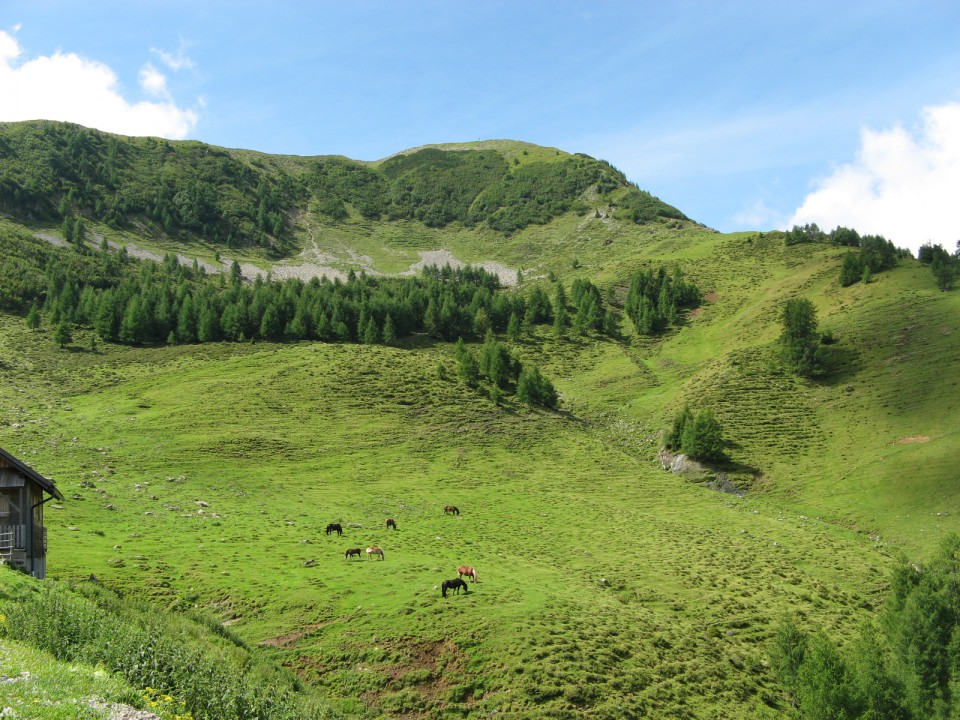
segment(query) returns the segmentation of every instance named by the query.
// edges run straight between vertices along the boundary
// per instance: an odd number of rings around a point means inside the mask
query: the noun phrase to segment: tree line
[[[66,322],[92,327],[104,341],[127,344],[270,340],[312,340],[375,343],[390,343],[419,332],[450,341],[462,336],[473,337],[473,325],[481,309],[490,328],[505,332],[511,313],[526,316],[526,296],[497,293],[499,278],[478,268],[427,267],[417,278],[375,278],[351,271],[346,281],[316,278],[307,283],[297,279],[278,281],[260,276],[252,283],[243,282],[236,262],[229,273],[211,279],[200,268],[184,266],[170,253],[162,263],[140,262],[134,271],[104,286],[83,283],[70,266],[55,262],[47,266],[45,298],[41,310],[50,323]]]
[[[918,259],[921,263],[929,265],[939,288],[945,291],[953,288],[957,278],[960,274],[960,240],[955,251],[952,255],[941,244],[926,243],[919,248]]]
[[[112,252],[104,243],[97,253],[79,248],[87,257],[61,252],[46,263],[43,289],[34,285],[30,323],[38,325],[41,315],[54,326],[62,322],[92,327],[103,341],[127,344],[310,340],[390,344],[420,332],[451,342],[461,337],[483,339],[490,330],[516,341],[534,325],[551,324],[556,335],[597,333],[619,338],[621,320],[615,305],[589,279],[574,280],[569,295],[563,283],[556,283],[552,300],[543,285],[535,285],[525,292],[503,292],[498,276],[476,267],[428,266],[413,278],[372,277],[351,271],[345,281],[322,278],[277,281],[259,276],[252,284],[243,282],[236,260],[227,274],[208,278],[200,266],[183,266],[175,255],[169,253],[162,262],[142,261],[132,264],[123,252]],[[661,268],[637,270],[632,279],[626,307],[638,333],[653,334],[678,321],[678,309],[700,297],[696,286],[683,280],[681,271]]]
[[[785,233],[785,243],[789,245],[818,242],[857,249],[844,255],[840,270],[839,283],[845,287],[861,282],[869,282],[873,275],[896,266],[898,260],[913,256],[909,250],[895,247],[893,243],[881,235],[860,235],[856,230],[840,226],[827,234],[814,223],[795,227]],[[919,248],[917,260],[930,267],[938,287],[945,291],[953,288],[960,271],[960,240],[953,255],[940,244],[926,243]]]
[[[351,271],[345,281],[327,278],[275,280],[260,275],[253,283],[245,282],[235,261],[228,273],[209,277],[195,261],[192,267],[181,264],[175,254],[167,254],[161,262],[132,260],[123,252],[111,251],[104,243],[97,252],[78,246],[75,252],[40,244],[34,262],[46,259],[42,286],[36,276],[19,305],[30,307],[26,323],[35,328],[45,322],[53,328],[53,340],[61,346],[72,342],[72,327],[91,327],[93,340],[132,345],[140,344],[310,340],[391,345],[418,333],[446,341],[456,341],[457,374],[471,387],[481,389],[485,383],[494,402],[512,393],[520,403],[553,407],[559,402],[555,388],[534,364],[521,362],[514,349],[496,339],[497,333],[516,343],[536,325],[551,324],[557,336],[609,332],[619,337],[619,315],[591,281],[580,279],[572,284],[572,299],[558,282],[552,300],[544,287],[536,284],[525,291],[505,292],[497,276],[477,267],[427,266],[418,276],[402,278],[372,277]],[[464,344],[464,338],[484,341],[478,354]]]

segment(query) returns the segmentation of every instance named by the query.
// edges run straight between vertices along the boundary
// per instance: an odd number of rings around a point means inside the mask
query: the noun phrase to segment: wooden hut
[[[47,534],[43,522],[43,504],[55,498],[62,500],[63,496],[54,485],[53,481],[41,475],[0,447],[0,560],[16,566],[37,578],[44,578],[46,568]]]

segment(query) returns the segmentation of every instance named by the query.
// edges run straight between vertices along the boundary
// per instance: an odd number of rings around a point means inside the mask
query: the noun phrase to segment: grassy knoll
[[[317,344],[251,344],[84,350],[86,338],[59,352],[46,331],[28,332],[21,318],[0,315],[1,445],[55,479],[68,500],[47,508],[52,576],[81,579],[94,572],[108,585],[178,610],[198,606],[214,612],[243,639],[297,672],[348,715],[415,717],[782,717],[790,713],[767,665],[767,644],[783,614],[796,614],[801,624],[847,638],[881,605],[892,554],[922,555],[957,524],[955,394],[959,296],[937,292],[929,272],[910,261],[864,285],[837,287],[838,251],[823,245],[784,246],[778,238],[753,234],[720,235],[685,225],[630,226],[569,215],[505,239],[493,257],[508,263],[527,257],[523,244],[554,243],[535,264],[565,277],[586,276],[621,286],[636,265],[676,261],[708,295],[705,305],[662,339],[621,342],[587,337],[557,343],[546,328],[518,343],[517,352],[539,363],[563,396],[560,413],[534,412],[508,403],[502,407],[436,372],[439,363],[455,367],[450,345],[407,348]],[[745,499],[714,492],[665,472],[656,461],[660,430],[683,403],[713,410],[724,425],[732,475],[750,487]],[[809,297],[834,335],[824,377],[813,382],[784,375],[775,359],[779,308],[788,297]],[[478,567],[480,579],[467,594],[441,599],[438,585],[464,563]],[[347,547],[383,546],[385,561],[344,560]],[[455,252],[481,254],[480,233],[472,231]],[[329,521],[344,525],[344,537],[323,534]],[[461,507],[460,517],[442,514],[450,502]],[[386,517],[396,518],[398,531],[386,531]]]

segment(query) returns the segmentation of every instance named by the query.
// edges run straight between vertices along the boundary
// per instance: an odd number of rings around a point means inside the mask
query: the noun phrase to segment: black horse
[[[464,592],[467,593],[468,589],[467,583],[462,579],[458,577],[458,578],[443,581],[441,587],[443,597],[447,597],[447,589],[453,590],[455,594],[459,594],[460,588],[463,588]]]
[[[349,559],[350,557],[355,556],[359,559],[362,557],[362,550],[359,548],[351,548],[346,551],[345,555],[345,559]]]
[[[343,530],[341,525],[337,523],[330,523],[326,528],[326,534],[329,535],[336,531],[338,536],[342,535]]]

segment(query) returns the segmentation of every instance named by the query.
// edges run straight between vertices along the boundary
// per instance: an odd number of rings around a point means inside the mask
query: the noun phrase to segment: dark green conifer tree
[[[820,338],[817,327],[816,309],[811,301],[801,298],[793,298],[786,302],[782,316],[783,331],[780,339],[784,361],[790,371],[803,376],[810,376],[816,372],[819,362],[819,352]]]
[[[511,312],[509,318],[507,326],[507,337],[512,342],[518,342],[521,334],[521,324],[516,312]]]
[[[33,329],[39,328],[41,323],[41,315],[35,302],[31,307],[26,318],[26,324],[28,328]]]
[[[398,338],[394,326],[391,314],[389,313],[385,316],[383,330],[383,344],[392,345],[396,343]]]
[[[54,342],[58,344],[60,348],[64,348],[68,343],[72,342],[72,333],[68,323],[64,320],[61,320],[56,326],[54,330],[53,337]]]

